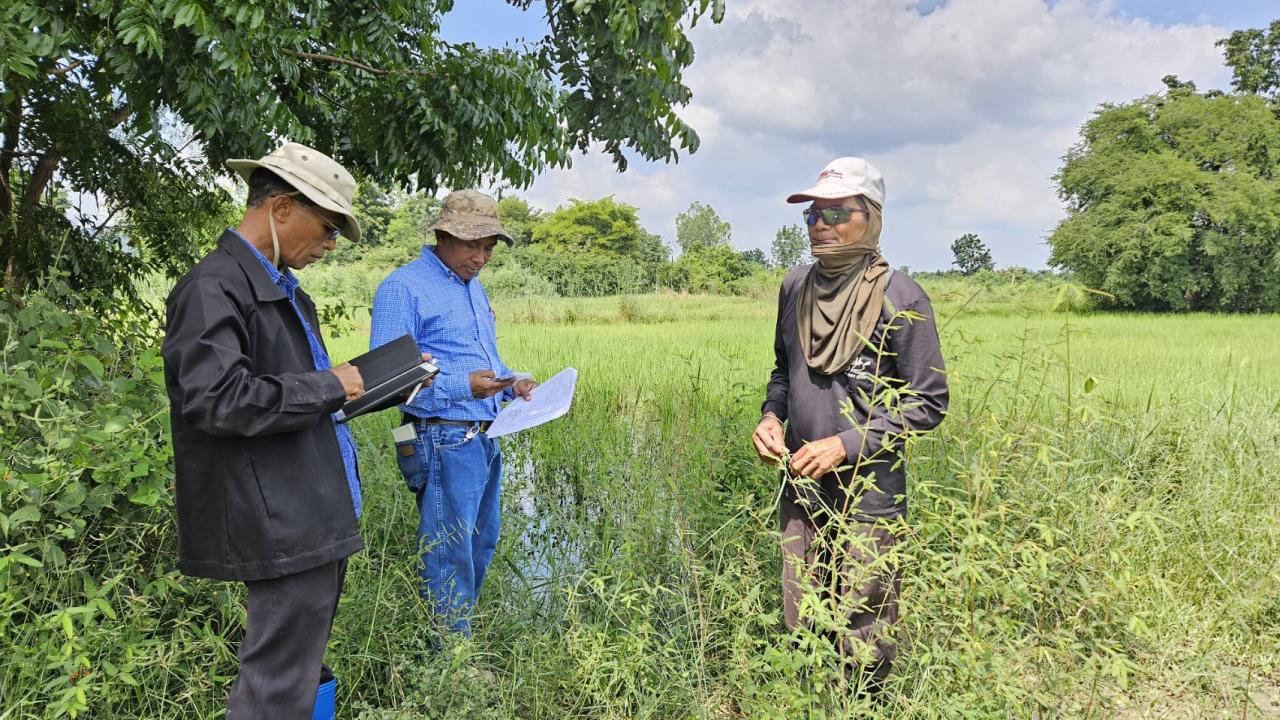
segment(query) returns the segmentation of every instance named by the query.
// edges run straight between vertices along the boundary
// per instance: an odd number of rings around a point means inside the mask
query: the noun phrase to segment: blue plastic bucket
[[[335,700],[337,679],[333,678],[327,682],[320,684],[317,689],[316,698],[311,720],[334,720],[336,711]]]

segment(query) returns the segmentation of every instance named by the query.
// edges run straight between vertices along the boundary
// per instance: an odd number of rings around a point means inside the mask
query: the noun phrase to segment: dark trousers
[[[839,501],[825,502],[821,500],[838,498],[842,493],[837,492],[797,493],[788,487],[782,494],[779,511],[782,557],[783,616],[788,629],[813,626],[800,612],[801,599],[808,593],[816,593],[821,602],[833,604],[841,626],[831,630],[830,634],[849,670],[860,670],[873,682],[882,680],[897,654],[891,631],[898,619],[898,597],[901,581],[899,570],[884,557],[899,540],[893,531],[881,524],[858,522],[846,516],[844,522],[832,523],[833,513],[840,513]],[[810,502],[798,499],[808,494]]]
[[[318,685],[333,677],[323,660],[347,566],[346,558],[313,569],[282,577],[245,583],[248,589],[248,614],[245,634],[239,652],[240,670],[230,693],[227,720],[310,720]]]

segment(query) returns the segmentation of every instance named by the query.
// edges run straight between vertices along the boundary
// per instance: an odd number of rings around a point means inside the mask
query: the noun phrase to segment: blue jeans
[[[422,580],[420,591],[424,599],[434,603],[435,612],[454,631],[469,634],[471,613],[496,547],[500,529],[500,501],[501,455],[496,441],[479,432],[477,426],[415,424],[417,434],[414,440],[397,444],[397,462],[408,487],[415,492],[419,516],[417,536],[421,559],[419,574]]]

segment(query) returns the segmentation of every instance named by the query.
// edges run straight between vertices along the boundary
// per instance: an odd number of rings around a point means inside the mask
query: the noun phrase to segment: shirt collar
[[[429,266],[434,268],[448,278],[452,279],[465,286],[469,284],[461,278],[439,259],[435,252],[435,246],[429,245],[424,245],[421,254],[422,260]]]
[[[227,229],[241,240],[252,252],[267,273],[272,282],[286,291],[290,292],[298,287],[300,283],[287,267],[282,271],[274,265],[246,238],[234,228]]]

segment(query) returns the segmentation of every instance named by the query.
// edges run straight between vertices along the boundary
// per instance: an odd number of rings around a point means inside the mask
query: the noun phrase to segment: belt
[[[493,421],[457,420],[440,418],[436,417],[426,418],[420,418],[406,414],[402,414],[402,422],[417,425],[448,425],[466,427],[479,426],[479,432],[487,432]]]

